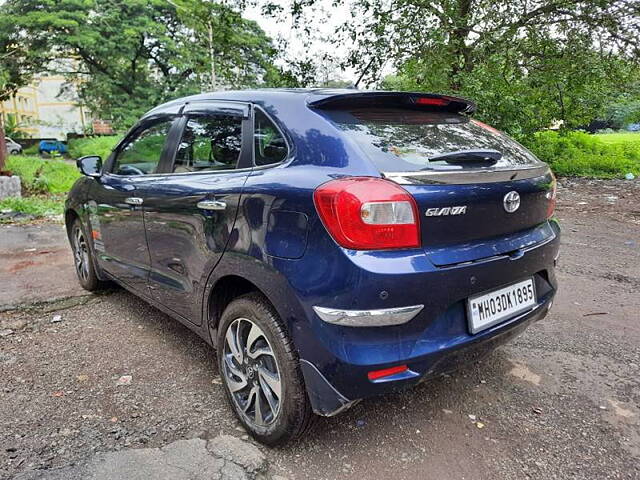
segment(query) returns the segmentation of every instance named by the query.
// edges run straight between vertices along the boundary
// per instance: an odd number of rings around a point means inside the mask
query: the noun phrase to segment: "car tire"
[[[306,392],[295,348],[282,322],[274,308],[263,295],[253,292],[242,296],[231,302],[222,314],[217,331],[217,357],[219,370],[227,398],[238,418],[250,435],[263,444],[273,446],[286,443],[302,436],[310,427],[314,416]]]
[[[99,280],[95,270],[94,261],[88,238],[80,220],[76,218],[71,227],[69,236],[74,260],[74,265],[79,282],[84,289],[91,292],[99,290],[103,288],[105,284]]]

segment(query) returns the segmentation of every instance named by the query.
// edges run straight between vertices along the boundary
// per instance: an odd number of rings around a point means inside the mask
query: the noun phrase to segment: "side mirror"
[[[97,178],[101,176],[102,160],[100,156],[90,155],[92,156],[85,156],[78,159],[76,163],[78,168],[82,174],[91,177]]]

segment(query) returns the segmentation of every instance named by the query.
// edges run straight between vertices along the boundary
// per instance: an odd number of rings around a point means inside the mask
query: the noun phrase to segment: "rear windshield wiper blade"
[[[437,154],[429,157],[430,162],[444,161],[444,162],[455,165],[465,165],[476,164],[479,166],[491,166],[498,162],[502,157],[502,153],[496,150],[486,149],[471,149],[469,150],[461,150]]]

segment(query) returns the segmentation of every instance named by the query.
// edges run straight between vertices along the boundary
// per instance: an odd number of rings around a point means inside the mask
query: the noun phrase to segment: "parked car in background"
[[[303,436],[314,414],[335,416],[364,398],[410,387],[482,357],[547,315],[557,289],[555,270],[561,233],[554,219],[556,180],[548,167],[510,137],[472,118],[474,103],[455,97],[418,93],[345,90],[278,89],[211,93],[171,101],[148,112],[105,160],[93,155],[77,160],[83,175],[71,189],[65,207],[65,220],[80,284],[91,292],[107,280],[115,281],[185,324],[217,349],[218,368],[229,403],[246,429],[259,441],[272,445]]]
[[[40,140],[38,150],[41,155],[46,153],[49,154],[57,153],[61,154],[65,154],[68,152],[68,148],[66,144],[60,141],[56,140]]]
[[[9,137],[5,137],[6,149],[8,153],[9,154],[16,155],[21,153],[23,149],[22,146],[10,138]]]

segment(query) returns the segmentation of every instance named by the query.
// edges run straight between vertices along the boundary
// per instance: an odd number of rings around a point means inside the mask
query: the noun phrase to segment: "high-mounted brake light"
[[[546,197],[549,202],[547,209],[547,218],[551,218],[553,215],[555,210],[557,198],[557,181],[555,175],[551,172],[552,179],[551,186],[550,190],[546,193]]]
[[[419,97],[415,99],[415,103],[419,105],[443,106],[450,104],[449,100],[443,98],[431,97]]]
[[[418,211],[414,198],[405,190],[393,182],[379,178],[367,177],[350,177],[330,181],[318,187],[314,193],[314,201],[318,212],[327,230],[338,244],[346,248],[364,250],[415,248],[420,245]]]

